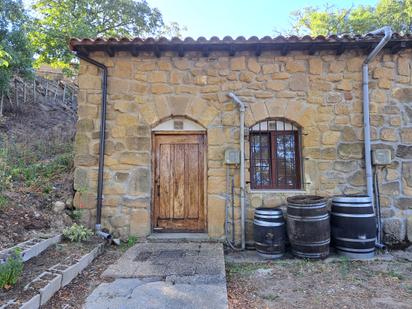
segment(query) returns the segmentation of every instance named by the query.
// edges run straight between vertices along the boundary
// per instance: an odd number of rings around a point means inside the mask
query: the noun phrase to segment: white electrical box
[[[375,165],[387,165],[391,164],[391,150],[387,149],[376,149],[372,151],[372,163]]]
[[[235,149],[232,149],[230,148],[225,150],[225,163],[228,164],[239,164],[240,162],[240,155],[239,150]]]

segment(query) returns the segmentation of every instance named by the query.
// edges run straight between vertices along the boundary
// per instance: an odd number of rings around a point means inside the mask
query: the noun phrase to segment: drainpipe
[[[389,26],[385,26],[370,33],[373,34],[384,34],[384,36],[377,46],[373,50],[366,58],[363,63],[362,70],[363,101],[363,109],[364,131],[364,139],[365,161],[366,182],[367,186],[367,192],[368,196],[372,198],[372,203],[375,207],[375,198],[373,192],[373,178],[371,158],[371,148],[370,125],[369,98],[369,84],[368,75],[369,77],[368,65],[390,40],[392,36],[392,31]],[[382,246],[382,244],[378,243],[377,244],[378,247]],[[382,231],[378,231],[379,233]]]
[[[228,93],[228,95],[235,103],[239,105],[240,117],[240,156],[241,154],[240,163],[240,197],[241,219],[241,249],[244,250],[245,248],[245,164],[244,141],[244,128],[245,104],[233,93]]]
[[[103,186],[104,164],[104,160],[106,132],[106,121],[107,99],[107,81],[108,71],[107,67],[103,64],[92,59],[77,52],[77,57],[97,67],[102,70],[102,86],[101,109],[100,123],[99,140],[99,148],[98,171],[97,201],[96,208],[96,222],[95,229],[97,235],[108,240],[112,240],[112,235],[108,233],[102,232],[101,221],[102,204],[103,194]]]

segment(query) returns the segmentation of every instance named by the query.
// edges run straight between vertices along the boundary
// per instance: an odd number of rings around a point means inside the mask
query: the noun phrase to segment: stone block
[[[396,156],[400,158],[407,159],[412,159],[412,146],[400,145],[398,145],[396,151]]]
[[[134,165],[145,165],[149,164],[150,160],[149,158],[149,154],[144,152],[124,152],[120,155],[119,159],[119,163],[123,164]]]
[[[409,242],[412,242],[412,214],[408,214],[410,215],[407,215],[407,238]]]
[[[359,159],[363,158],[363,144],[361,143],[341,143],[340,145],[339,143],[337,150],[338,154],[341,159]]]
[[[146,236],[150,234],[150,218],[149,213],[147,209],[133,209],[130,215],[130,235],[134,235],[140,237]]]
[[[287,82],[282,80],[271,80],[266,82],[266,88],[271,90],[278,91],[286,89],[287,86]]]
[[[44,287],[39,290],[40,294],[41,301],[41,305],[42,305],[46,304],[49,299],[61,288],[62,279],[62,275],[60,274],[53,274],[54,278],[50,280],[48,284]],[[46,273],[51,275],[51,273],[46,272]]]
[[[297,60],[291,61],[293,60],[286,62],[286,71],[292,73],[301,72],[305,72],[306,68],[305,63],[305,61],[301,60]]]
[[[396,203],[396,207],[403,210],[412,210],[412,198],[399,198]]]
[[[246,58],[243,56],[235,56],[230,59],[230,66],[233,71],[241,71],[246,69]]]
[[[412,87],[406,87],[404,88],[394,88],[392,91],[392,97],[396,99],[401,103],[411,103],[412,101]]]
[[[323,61],[320,59],[316,57],[317,58],[311,58],[309,61],[309,71],[311,74],[318,75],[322,74],[323,70]]]
[[[31,298],[31,299],[24,303],[18,308],[22,309],[36,309],[40,308],[40,294],[36,294],[36,295]]]
[[[406,234],[406,227],[405,220],[401,218],[388,218],[384,220],[383,221],[384,242],[388,244],[393,244],[401,242],[405,240]]]
[[[380,189],[380,193],[384,195],[388,195],[397,196],[400,194],[400,186],[399,182],[395,181],[394,182],[384,183],[386,184],[381,184]]]
[[[392,128],[382,128],[380,134],[380,136],[381,140],[386,141],[397,141],[398,139],[398,133],[396,129]]]
[[[147,168],[142,167],[136,169],[131,173],[130,180],[128,187],[128,193],[133,195],[140,194],[146,194],[150,193],[151,181],[149,168]]]
[[[297,73],[299,74],[292,74],[291,79],[290,77],[289,84],[290,90],[295,91],[307,91],[308,87],[308,78],[307,74],[301,73]]]
[[[173,92],[173,88],[165,84],[154,84],[151,86],[151,90],[152,94],[168,94]]]
[[[336,145],[340,139],[341,132],[333,131],[327,131],[329,132],[324,132],[322,136],[322,143],[325,145]]]
[[[250,71],[257,74],[258,73],[261,71],[261,66],[257,61],[255,58],[249,58],[248,61],[247,66]]]
[[[401,131],[401,141],[404,143],[412,144],[412,128],[402,128]]]

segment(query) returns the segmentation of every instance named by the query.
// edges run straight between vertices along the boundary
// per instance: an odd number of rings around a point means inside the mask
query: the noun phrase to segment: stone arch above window
[[[297,123],[284,118],[271,118],[259,122],[250,127],[250,157],[251,189],[280,189],[284,190],[291,189],[302,189],[302,165],[301,134],[302,128]]]

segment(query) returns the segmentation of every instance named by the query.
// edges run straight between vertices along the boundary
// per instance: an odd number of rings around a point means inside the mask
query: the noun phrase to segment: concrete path
[[[143,308],[147,309],[158,308],[210,308],[223,309],[228,307],[227,297],[224,258],[222,244],[214,243],[144,243],[136,245],[127,251],[115,264],[111,266],[103,273],[102,277],[115,279],[110,283],[104,283],[97,287],[87,299],[85,309],[122,309]]]

